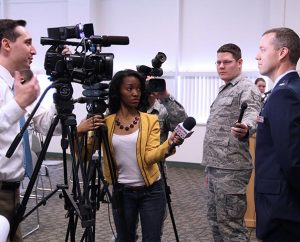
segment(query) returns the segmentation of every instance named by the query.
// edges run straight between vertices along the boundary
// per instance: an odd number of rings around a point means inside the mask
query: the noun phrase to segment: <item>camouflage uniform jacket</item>
[[[159,121],[161,132],[161,143],[168,139],[169,132],[173,132],[177,125],[182,122],[187,118],[187,115],[183,106],[179,103],[171,96],[159,102],[157,99],[153,106],[148,109],[146,113],[157,114],[159,117]]]
[[[166,108],[161,104],[160,104],[158,100],[155,100],[155,102],[152,107],[148,108],[147,113],[151,114],[155,114],[159,117],[158,118],[160,129],[160,143],[162,143],[166,140],[167,140],[169,131],[167,127],[168,114]]]
[[[235,170],[250,169],[252,168],[252,164],[248,146],[249,145],[248,138],[241,140],[237,139],[231,134],[230,130],[239,117],[241,103],[246,102],[248,106],[245,111],[242,122],[247,124],[249,127],[249,134],[252,135],[256,128],[256,117],[258,116],[261,106],[261,97],[257,88],[251,81],[240,75],[227,84],[220,87],[218,95],[210,107],[210,115],[207,122],[203,150],[203,164],[209,167],[224,169],[231,169]]]
[[[180,103],[175,100],[173,96],[170,95],[167,99],[166,97],[165,99],[160,101],[164,106],[166,109],[168,114],[167,127],[169,131],[173,132],[177,125],[182,122],[187,118],[187,115],[184,108]]]

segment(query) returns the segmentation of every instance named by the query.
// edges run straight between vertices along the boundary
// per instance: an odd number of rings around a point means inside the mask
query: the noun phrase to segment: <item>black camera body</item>
[[[164,92],[166,89],[166,83],[164,79],[160,78],[154,78],[149,80],[147,86],[147,90],[149,93],[158,92]]]
[[[68,78],[72,81],[81,83],[82,84],[91,84],[106,80],[111,80],[113,72],[113,63],[114,55],[111,53],[101,53],[101,46],[109,46],[112,44],[128,44],[129,40],[128,37],[118,36],[94,36],[93,24],[86,24],[84,25],[78,24],[74,26],[70,26],[53,28],[48,28],[48,37],[41,37],[41,45],[52,45],[47,52],[45,58],[44,66],[47,74],[56,79],[61,78]],[[61,53],[66,45],[76,46],[76,53],[72,54],[67,54]],[[76,42],[66,41],[71,38],[81,39],[81,42]],[[81,52],[77,51],[77,50],[81,46]]]
[[[61,78],[70,78],[70,81],[79,82],[82,84],[95,83],[105,80],[111,80],[113,73],[113,63],[114,55],[111,53],[94,53],[88,56],[84,53],[68,54],[63,54],[51,51],[48,51],[45,58],[44,67],[46,71],[46,74],[51,76],[56,79]]]

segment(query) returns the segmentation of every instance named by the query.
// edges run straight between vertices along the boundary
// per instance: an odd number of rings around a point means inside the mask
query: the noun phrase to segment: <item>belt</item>
[[[120,184],[124,192],[125,191],[131,191],[133,192],[144,191],[151,188],[156,185],[161,183],[161,179],[159,180],[154,182],[152,185],[148,186],[144,185],[140,186],[132,186],[124,184]]]
[[[134,186],[122,185],[123,190],[126,191],[131,191],[135,192],[139,191],[143,191],[147,189],[147,186],[146,185],[140,186]]]
[[[12,182],[0,181],[0,190],[15,190],[19,188],[20,186],[20,182]]]

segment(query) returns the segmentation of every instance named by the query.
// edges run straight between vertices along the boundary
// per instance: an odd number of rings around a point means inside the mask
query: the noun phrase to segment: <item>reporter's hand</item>
[[[80,134],[87,133],[85,132],[91,131],[100,127],[101,123],[105,122],[101,115],[95,115],[89,118],[86,118],[81,121],[77,128],[77,133]]]
[[[23,109],[24,109],[31,104],[36,100],[40,93],[40,87],[37,79],[34,75],[29,81],[24,82],[23,84],[21,83],[24,79],[18,71],[16,71],[14,76],[15,80],[14,85],[14,97],[19,106]]]
[[[174,144],[177,146],[182,144],[184,140],[179,137],[176,133],[177,132],[172,132],[172,133],[168,140],[169,145]]]
[[[248,124],[242,123],[236,123],[234,127],[231,127],[231,134],[235,137],[239,139],[243,139],[248,133],[248,129],[249,129],[247,125]]]

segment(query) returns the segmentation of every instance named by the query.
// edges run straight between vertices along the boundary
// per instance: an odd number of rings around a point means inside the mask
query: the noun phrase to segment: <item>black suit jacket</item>
[[[263,117],[263,122],[258,122],[256,147],[255,186],[256,226],[256,234],[259,239],[265,239],[281,226],[287,226],[287,230],[294,234],[300,238],[300,80],[297,72],[287,73],[273,89],[262,109],[260,116]]]

